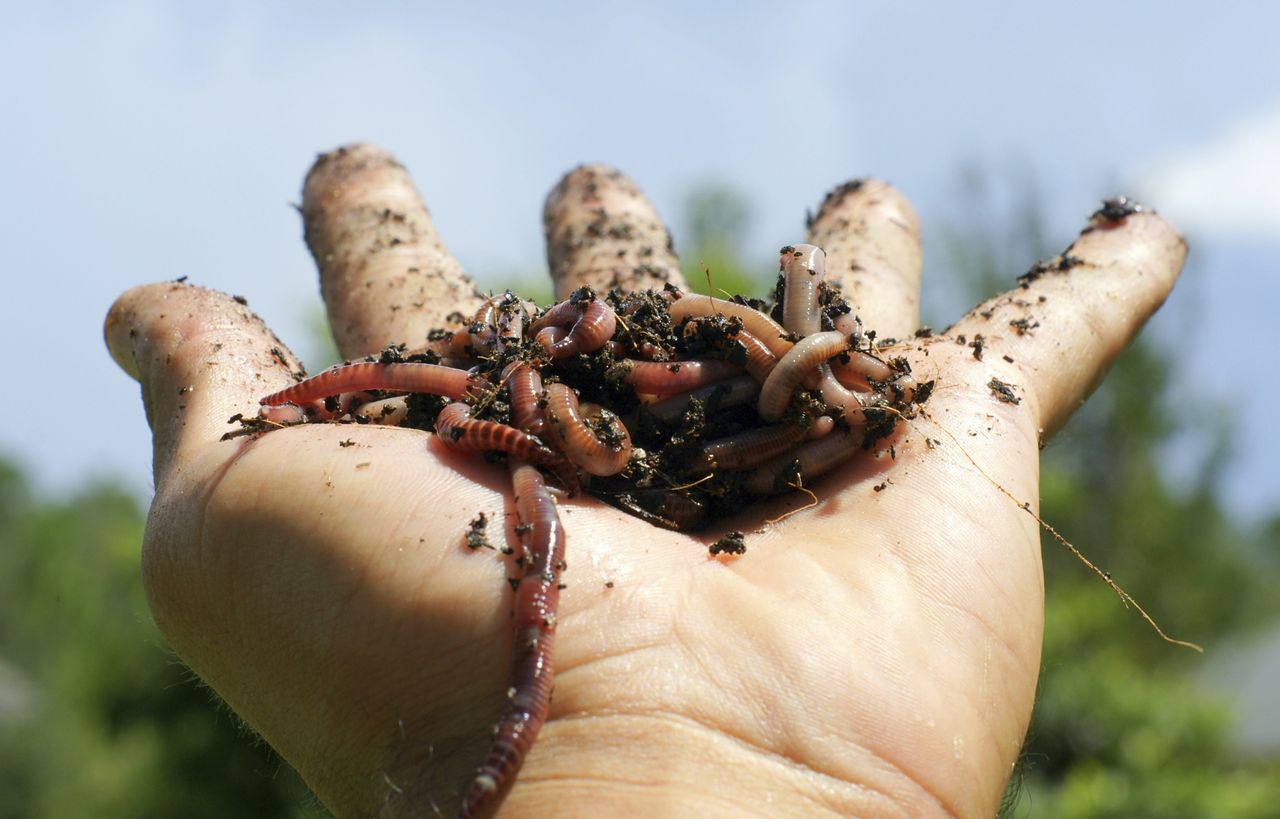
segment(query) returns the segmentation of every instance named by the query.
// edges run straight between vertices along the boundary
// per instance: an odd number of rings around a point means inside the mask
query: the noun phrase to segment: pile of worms
[[[566,542],[554,495],[587,492],[656,525],[685,532],[743,509],[755,499],[801,489],[881,439],[926,400],[934,384],[916,380],[906,359],[882,356],[889,343],[866,331],[838,290],[825,282],[825,253],[813,244],[783,247],[773,304],[739,296],[725,299],[683,292],[670,285],[662,291],[596,293],[585,287],[543,311],[508,291],[489,298],[473,317],[451,316],[454,328],[434,330],[422,349],[390,348],[377,357],[337,366],[261,399],[259,429],[313,421],[391,423],[432,431],[450,449],[504,459],[510,471],[517,510],[520,578],[515,582],[515,656],[507,706],[486,759],[465,793],[459,818],[490,812],[509,787],[547,716],[553,677],[552,651]]]

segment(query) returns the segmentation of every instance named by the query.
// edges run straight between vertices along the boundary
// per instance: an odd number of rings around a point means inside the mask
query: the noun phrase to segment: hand
[[[812,487],[818,504],[768,524],[808,500],[792,494],[696,537],[664,531],[585,496],[560,503],[570,538],[556,653],[558,673],[550,717],[502,808],[511,815],[993,815],[1032,714],[1042,635],[1043,583],[1037,522],[1008,496],[1036,504],[1039,446],[1078,406],[1174,284],[1186,250],[1175,230],[1153,213],[1136,213],[1081,234],[1062,266],[974,309],[944,334],[901,346],[918,377],[938,380],[924,415],[899,427],[892,450],[859,457]],[[254,414],[259,397],[290,383],[297,362],[246,307],[215,291],[170,282],[136,288],[121,296],[106,319],[107,342],[116,361],[139,381],[155,439],[155,487],[143,556],[143,576],[156,621],[178,654],[293,765],[338,816],[449,813],[483,756],[505,697],[512,646],[507,558],[462,545],[468,521],[487,511],[495,543],[513,537],[506,469],[444,450],[429,434],[395,427],[307,424],[248,439],[220,441],[232,413]],[[320,158],[307,179],[303,211],[341,355],[359,357],[393,342],[418,343],[452,311],[473,312],[481,300],[438,238],[403,169],[376,148],[356,146]],[[637,288],[682,281],[655,210],[625,177],[589,166],[568,174],[546,203],[549,258],[559,296],[583,284]],[[829,196],[809,231],[868,329],[910,339],[916,326],[921,252],[915,213],[895,190],[873,181]],[[711,559],[706,546],[731,528],[748,529],[746,555]],[[982,334],[982,360],[968,344]]]

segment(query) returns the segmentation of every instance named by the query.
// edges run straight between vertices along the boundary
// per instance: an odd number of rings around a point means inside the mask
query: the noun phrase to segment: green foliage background
[[[1041,685],[1024,761],[1010,784],[1007,815],[1047,817],[1280,817],[1280,759],[1240,757],[1231,742],[1234,707],[1196,682],[1218,647],[1277,622],[1280,551],[1280,516],[1247,524],[1229,518],[1216,491],[1217,479],[1229,465],[1229,417],[1197,412],[1169,394],[1171,351],[1144,337],[1118,361],[1108,381],[1044,455],[1042,514],[1108,571],[1174,634],[1209,646],[1205,656],[1168,645],[1056,543],[1046,537],[1047,622]],[[103,482],[61,498],[37,497],[16,465],[0,460],[0,819],[81,817],[325,817],[296,775],[247,734],[168,650],[149,619],[136,567],[145,519],[135,499]],[[963,295],[969,302],[1007,286],[1029,263],[1052,252],[1045,244],[1034,189],[1015,191],[1012,207],[999,208],[980,174],[963,178],[931,277],[963,283],[941,309],[953,316]],[[707,184],[692,193],[688,205],[687,278],[697,289],[763,293],[773,276],[766,263],[750,268],[736,255],[750,217],[742,199],[729,188]],[[1192,486],[1174,486],[1162,459],[1173,435],[1191,436],[1203,452]]]

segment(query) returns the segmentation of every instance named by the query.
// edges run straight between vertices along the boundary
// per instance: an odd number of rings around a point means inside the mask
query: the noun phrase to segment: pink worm
[[[785,424],[750,429],[725,437],[709,441],[703,444],[697,464],[698,468],[709,470],[741,470],[756,466],[790,449],[807,435],[807,427],[803,425]]]
[[[731,341],[740,342],[746,351],[746,359],[744,367],[748,373],[758,381],[763,382],[779,360],[762,340],[744,327],[731,337]],[[697,324],[703,317],[699,316],[693,318],[685,325],[684,334],[686,338],[697,336]]]
[[[523,571],[516,587],[514,661],[507,708],[497,724],[488,755],[465,794],[457,819],[471,819],[487,812],[510,786],[547,718],[554,675],[553,649],[560,592],[560,575],[564,569],[565,533],[546,483],[538,469],[515,457],[509,461],[518,517],[524,530],[520,535]]]
[[[709,409],[721,409],[746,404],[756,399],[759,393],[759,385],[750,375],[741,375],[682,394],[674,395],[644,406],[639,412],[666,422],[675,421],[687,408],[691,399],[706,401]]]
[[[712,360],[700,360],[669,362],[655,362],[624,359],[617,362],[612,372],[617,373],[639,393],[661,396],[671,396],[697,389],[729,378],[740,373],[742,368],[724,361]]]
[[[720,315],[741,319],[745,330],[755,336],[768,347],[775,357],[782,358],[793,345],[787,338],[788,332],[768,316],[751,307],[709,296],[686,294],[670,305],[669,311],[673,324],[695,316],[711,316]]]
[[[538,371],[526,362],[518,361],[507,365],[503,372],[511,398],[511,407],[512,423],[517,428],[533,434],[541,434],[545,428],[545,420],[539,405],[540,397],[543,391],[541,376]]]
[[[552,470],[565,482],[571,493],[576,492],[578,485],[576,473],[560,454],[547,447],[535,436],[509,425],[491,421],[472,419],[470,406],[459,401],[447,405],[437,416],[435,430],[442,443],[455,450],[468,452],[485,451],[499,451],[545,466]]]
[[[591,475],[608,476],[621,472],[630,459],[632,445],[629,433],[617,416],[594,404],[585,405],[580,409],[577,396],[571,388],[561,383],[553,383],[546,386],[546,405],[544,412],[550,437],[569,460]],[[603,418],[620,440],[617,445],[611,445],[602,440],[588,427],[583,418],[583,414],[593,414]]]
[[[776,421],[780,419],[788,407],[794,390],[807,375],[815,370],[821,363],[845,350],[849,341],[841,332],[827,331],[808,336],[796,344],[783,358],[773,370],[762,386],[758,406],[759,413],[766,421]]]
[[[287,403],[299,404],[347,392],[371,390],[382,390],[427,393],[458,399],[491,386],[486,380],[460,369],[424,363],[407,363],[359,362],[335,367],[260,399],[262,405],[277,406]]]
[[[794,451],[778,458],[771,463],[755,470],[748,475],[745,485],[749,492],[760,495],[776,494],[793,490],[796,486],[779,484],[782,477],[790,472],[798,461],[800,481],[804,484],[844,463],[861,448],[864,437],[860,432],[835,431],[821,438],[804,444]]]
[[[785,274],[785,285],[783,303],[783,324],[786,330],[802,338],[821,331],[821,313],[818,300],[819,287],[825,276],[826,264],[824,251],[819,247],[809,244],[783,247],[780,256],[780,268]]]
[[[551,308],[532,325],[531,329],[539,343],[543,345],[553,361],[559,361],[580,353],[597,351],[612,337],[616,329],[616,315],[604,300],[595,297],[584,307],[570,300],[559,303]],[[561,338],[556,338],[554,334],[543,332],[552,327],[570,327],[568,334]]]

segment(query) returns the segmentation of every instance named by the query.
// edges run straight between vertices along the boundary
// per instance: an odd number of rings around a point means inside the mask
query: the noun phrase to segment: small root
[[[1030,502],[1021,500],[991,476],[963,446],[957,438],[947,429],[930,418],[930,420],[942,433],[946,435],[978,472],[999,491],[1034,519],[1040,527],[1077,558],[1081,563],[1105,582],[1117,595],[1126,607],[1132,606],[1157,634],[1160,638],[1169,643],[1204,653],[1204,648],[1198,644],[1169,636],[1143,607],[1106,572],[1102,570],[1051,525],[1033,510]]]
[[[813,508],[819,505],[819,499],[815,493],[803,485],[799,479],[794,482],[786,484],[788,487],[804,493],[809,496],[810,502],[787,512],[776,518],[766,520],[766,523],[771,525],[776,524],[806,510]]]

